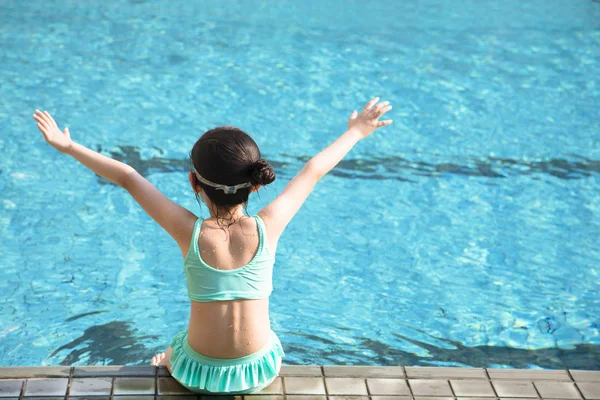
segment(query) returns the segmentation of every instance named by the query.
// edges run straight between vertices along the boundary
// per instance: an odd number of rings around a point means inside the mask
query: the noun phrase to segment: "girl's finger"
[[[42,123],[47,124],[49,123],[46,121],[47,118],[44,113],[43,113],[39,110],[36,109],[36,114]]]
[[[392,120],[384,120],[382,121],[378,121],[377,126],[378,127],[380,127],[388,125],[392,123],[394,121]]]
[[[46,126],[46,122],[44,120],[40,115],[36,114],[34,114],[33,117],[38,123],[45,127]]]
[[[46,111],[43,112],[46,114],[53,126],[57,127],[57,124],[56,123],[50,114]]]
[[[38,123],[37,125],[39,129],[42,133],[47,141],[48,139],[48,138],[46,130]]]
[[[378,110],[378,115],[379,117],[393,108],[392,107],[391,105],[388,106],[382,109]]]
[[[389,103],[389,101],[386,101],[382,102],[373,107],[373,110],[377,110],[381,108],[382,107],[387,106]]]
[[[364,111],[369,110],[374,106],[372,105],[376,104],[379,99],[379,97],[376,97],[367,103],[363,110]]]

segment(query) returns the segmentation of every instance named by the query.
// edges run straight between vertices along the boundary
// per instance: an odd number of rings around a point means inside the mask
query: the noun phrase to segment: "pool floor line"
[[[270,386],[257,393],[249,395],[227,395],[218,397],[233,400],[326,400],[426,400],[442,399],[446,400],[479,399],[491,400],[520,399],[600,399],[600,371],[481,368],[336,365],[283,365],[279,375]],[[214,397],[199,395],[189,391],[177,383],[164,367],[144,366],[117,366],[0,367],[0,396],[1,400],[41,397],[48,399],[81,399],[92,396],[95,400],[164,399],[175,397],[185,400]]]

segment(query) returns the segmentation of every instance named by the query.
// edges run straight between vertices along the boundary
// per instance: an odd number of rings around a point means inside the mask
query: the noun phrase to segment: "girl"
[[[192,190],[208,206],[210,217],[203,219],[168,199],[132,167],[95,152],[73,141],[68,128],[61,132],[50,114],[37,110],[33,116],[46,141],[58,151],[70,155],[99,175],[126,189],[147,213],[172,236],[179,246],[183,257],[191,312],[187,329],[175,335],[167,351],[152,358],[152,365],[165,365],[175,379],[192,391],[213,394],[245,394],[258,392],[272,383],[278,375],[285,355],[277,336],[270,327],[268,298],[272,290],[272,271],[278,240],[285,228],[321,178],[337,165],[356,143],[380,127],[391,124],[391,120],[378,121],[380,117],[392,108],[387,101],[377,104],[380,98],[373,98],[360,113],[353,111],[348,121],[348,129],[334,142],[310,160],[288,184],[279,196],[254,216],[244,213],[249,194],[274,181],[275,174],[268,162],[263,159],[255,142],[240,129],[229,126],[214,128],[203,134],[194,145],[190,155],[192,165],[188,177]]]

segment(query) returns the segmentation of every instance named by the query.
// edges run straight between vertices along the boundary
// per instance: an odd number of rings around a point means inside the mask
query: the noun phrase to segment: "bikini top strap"
[[[191,242],[190,245],[190,250],[194,250],[195,254],[199,254],[198,240],[201,228],[202,223],[204,219],[202,217],[198,217],[196,221],[193,229]]]
[[[264,222],[261,217],[257,214],[253,216],[256,221],[258,227],[259,237],[259,245],[258,252],[262,252],[264,245],[265,247],[266,233],[266,228]]]

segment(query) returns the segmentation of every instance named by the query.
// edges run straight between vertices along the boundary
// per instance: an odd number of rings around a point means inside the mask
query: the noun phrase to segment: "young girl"
[[[348,121],[348,129],[334,142],[310,160],[288,184],[277,198],[252,217],[244,212],[250,193],[274,181],[275,174],[267,161],[263,160],[255,141],[240,129],[229,126],[214,128],[203,134],[194,145],[190,155],[192,167],[188,177],[192,190],[208,206],[210,217],[203,219],[168,199],[132,167],[95,152],[73,141],[68,128],[61,132],[50,114],[37,110],[33,116],[46,141],[58,151],[70,155],[99,175],[126,189],[147,213],[172,236],[179,246],[183,257],[191,309],[188,328],[174,336],[167,351],[152,358],[152,365],[165,365],[175,379],[192,391],[213,394],[245,394],[258,392],[272,383],[279,373],[284,354],[280,341],[270,327],[268,298],[272,290],[272,271],[278,241],[285,228],[321,178],[337,165],[356,143],[380,127],[391,124],[391,120],[377,120],[392,108],[387,101],[377,104],[380,98],[373,98],[360,113],[353,111]]]

